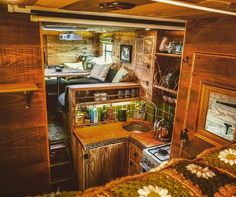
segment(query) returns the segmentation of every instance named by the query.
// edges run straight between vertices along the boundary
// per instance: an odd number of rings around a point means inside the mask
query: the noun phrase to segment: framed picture
[[[202,82],[201,87],[200,110],[198,118],[197,129],[202,136],[210,139],[214,142],[221,144],[228,141],[234,141],[236,138],[236,91],[228,89],[218,86],[210,85]]]
[[[121,61],[131,63],[132,57],[132,46],[130,45],[121,45],[120,48],[120,59]]]

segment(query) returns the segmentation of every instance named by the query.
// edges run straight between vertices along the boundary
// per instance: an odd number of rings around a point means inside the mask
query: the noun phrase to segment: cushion
[[[124,77],[121,81],[122,82],[130,82],[135,81],[135,73],[133,71],[129,71],[129,73],[125,76]]]
[[[73,78],[68,80],[69,85],[78,84],[93,84],[100,83],[104,83],[104,81],[101,81],[97,79],[92,78],[88,78],[84,77],[82,78]]]
[[[78,62],[76,63],[63,63],[64,66],[68,68],[79,69],[84,70],[83,65],[83,63],[82,62]]]
[[[125,76],[129,74],[129,71],[123,67],[121,67],[116,74],[112,81],[112,83],[114,83],[121,82],[124,78]]]
[[[100,81],[105,81],[105,80],[110,69],[111,65],[103,64],[96,64],[91,71],[90,76],[89,74],[88,78],[92,78],[102,80]]]
[[[105,82],[110,83],[111,83],[113,79],[118,71],[119,70],[114,69],[110,69],[107,75]]]

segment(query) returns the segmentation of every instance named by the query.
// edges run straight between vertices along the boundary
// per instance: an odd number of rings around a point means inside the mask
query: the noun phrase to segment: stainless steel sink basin
[[[147,126],[145,123],[139,122],[130,122],[130,123],[123,125],[122,128],[129,132],[136,133],[143,133],[148,132],[152,130],[151,127]]]

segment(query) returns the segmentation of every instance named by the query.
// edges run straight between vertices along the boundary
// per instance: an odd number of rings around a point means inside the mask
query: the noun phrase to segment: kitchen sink
[[[151,127],[142,122],[131,122],[122,126],[123,129],[129,132],[136,133],[143,133],[151,131],[152,129]]]

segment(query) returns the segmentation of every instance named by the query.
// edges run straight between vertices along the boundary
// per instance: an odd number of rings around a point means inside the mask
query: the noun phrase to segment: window
[[[112,45],[110,44],[103,44],[103,58],[106,64],[107,63],[112,63]]]

